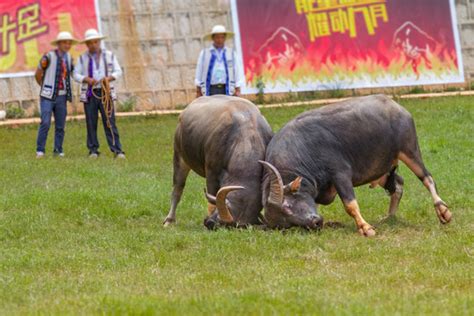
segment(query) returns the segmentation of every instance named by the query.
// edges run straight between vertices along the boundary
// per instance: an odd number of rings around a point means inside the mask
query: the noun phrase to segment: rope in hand
[[[100,81],[101,85],[101,96],[99,96],[94,93],[94,89],[92,89],[92,94],[94,97],[102,102],[106,115],[106,124],[110,131],[112,136],[113,145],[115,146],[115,138],[111,123],[111,120],[113,112],[113,106],[114,108],[113,101],[111,96],[111,92],[110,83],[108,79],[109,78],[105,78]]]

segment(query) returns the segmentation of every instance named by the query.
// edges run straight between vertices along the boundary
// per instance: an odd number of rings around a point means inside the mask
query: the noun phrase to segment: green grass
[[[101,137],[103,155],[96,161],[87,159],[84,122],[68,122],[65,146],[66,159],[46,158],[40,161],[34,158],[37,125],[0,129],[0,314],[221,314],[258,314],[387,315],[437,314],[474,315],[474,244],[473,97],[454,97],[402,101],[415,118],[425,163],[434,176],[442,197],[451,207],[455,219],[449,226],[439,226],[429,194],[415,176],[403,165],[400,170],[405,179],[405,193],[396,218],[382,223],[390,201],[381,189],[357,188],[356,193],[365,219],[377,227],[377,237],[370,239],[359,237],[351,218],[346,215],[339,200],[320,210],[326,220],[341,221],[345,226],[309,233],[296,229],[288,231],[230,230],[207,231],[201,223],[207,210],[202,190],[205,181],[192,173],[189,178],[178,212],[178,226],[163,229],[161,223],[168,211],[172,172],[172,138],[177,116],[119,118],[118,123],[127,157],[126,161],[113,160]],[[262,110],[275,131],[297,114],[311,107]],[[47,149],[53,147],[51,134]]]

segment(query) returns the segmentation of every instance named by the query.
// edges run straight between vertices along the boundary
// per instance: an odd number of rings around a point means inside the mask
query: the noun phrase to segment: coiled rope
[[[108,79],[109,78],[105,78],[100,81],[101,85],[101,96],[99,96],[94,93],[94,89],[92,89],[92,94],[94,97],[102,102],[106,115],[106,124],[110,131],[112,135],[113,146],[114,145],[115,147],[115,138],[111,123],[111,120],[113,112],[113,101],[111,96],[111,92],[110,83]]]

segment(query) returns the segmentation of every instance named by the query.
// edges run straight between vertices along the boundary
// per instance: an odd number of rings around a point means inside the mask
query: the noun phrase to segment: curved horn
[[[204,193],[206,198],[210,204],[215,205],[216,205],[216,197],[212,195],[207,192],[207,189],[204,189]]]
[[[216,196],[216,206],[218,211],[219,217],[223,222],[228,223],[232,223],[234,220],[228,207],[226,202],[226,198],[227,194],[235,190],[240,190],[245,188],[241,186],[227,186],[220,188]]]
[[[258,160],[269,172],[270,176],[270,190],[267,202],[271,204],[277,205],[278,207],[282,207],[284,196],[284,187],[282,179],[280,174],[276,168],[271,164],[265,161]]]

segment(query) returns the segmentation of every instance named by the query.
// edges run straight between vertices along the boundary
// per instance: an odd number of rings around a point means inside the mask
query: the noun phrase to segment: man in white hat
[[[197,98],[203,95],[211,96],[210,95],[222,94],[240,96],[240,88],[243,83],[242,68],[236,56],[235,50],[229,48],[225,46],[226,39],[234,37],[232,32],[227,32],[224,26],[220,25],[214,25],[212,32],[204,37],[205,40],[212,40],[212,45],[202,50],[199,56],[196,71],[195,81]]]
[[[87,130],[87,146],[89,150],[89,157],[96,158],[99,156],[99,144],[97,136],[98,112],[100,112],[108,144],[110,149],[116,158],[125,158],[120,141],[118,130],[116,126],[115,117],[114,101],[116,100],[116,95],[113,82],[122,75],[122,70],[115,55],[111,51],[101,48],[101,40],[106,38],[95,29],[90,29],[85,32],[83,43],[87,45],[88,51],[81,55],[77,64],[74,70],[74,80],[82,84],[81,88],[80,99],[84,104],[84,110],[86,118]]]
[[[35,74],[36,82],[41,86],[40,95],[40,105],[41,121],[38,133],[36,154],[37,158],[42,158],[45,153],[45,147],[51,123],[51,117],[54,113],[55,123],[55,137],[53,154],[60,157],[64,157],[63,147],[63,143],[65,131],[65,125],[67,113],[67,101],[72,101],[71,80],[71,74],[74,68],[73,60],[69,52],[71,45],[78,43],[69,32],[60,32],[55,40],[50,43],[57,47],[42,56]]]

